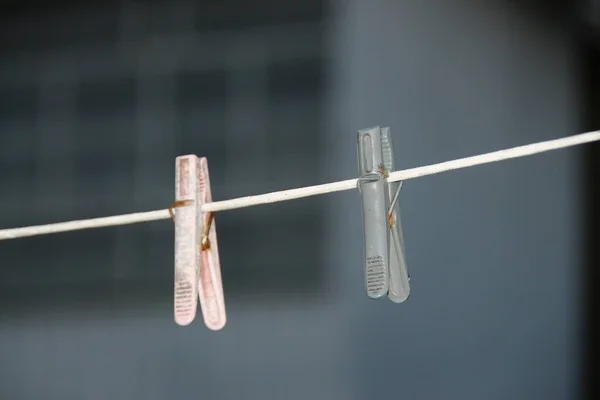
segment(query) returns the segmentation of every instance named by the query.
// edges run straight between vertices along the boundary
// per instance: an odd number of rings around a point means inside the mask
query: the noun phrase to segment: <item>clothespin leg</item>
[[[200,250],[200,231],[197,221],[200,214],[200,203],[198,197],[198,184],[197,175],[200,166],[198,158],[193,155],[177,157],[176,162],[176,201],[169,209],[175,224],[175,247],[174,318],[176,323],[183,326],[188,325],[194,320],[197,311],[198,293],[198,273]]]
[[[389,216],[391,221],[390,232],[392,245],[390,251],[390,265],[390,283],[389,287],[388,298],[394,302],[399,303],[404,302],[409,297],[410,291],[409,279],[407,268],[400,218],[399,213],[396,214],[395,206],[390,208]],[[400,188],[399,186],[398,193]]]
[[[198,292],[205,324],[210,330],[220,330],[226,325],[226,313],[222,281],[216,229],[216,224],[214,220],[214,215],[211,211],[206,213],[200,213],[200,219],[197,224],[202,227],[201,240],[201,253]],[[200,166],[198,178],[198,184],[199,192],[198,197],[201,205],[212,202],[212,197],[207,159],[203,157],[200,160]]]
[[[387,213],[389,224],[391,245],[390,246],[390,255],[389,272],[390,278],[388,298],[394,302],[399,303],[403,302],[409,297],[410,289],[402,233],[402,228],[398,203],[399,196],[403,183],[388,182],[387,185],[388,194],[391,200]],[[394,171],[395,167],[394,150],[391,135],[390,127],[385,127],[381,129],[381,136],[383,159],[383,163],[385,168],[390,171]]]
[[[387,173],[383,165],[380,128],[376,127],[359,131],[357,139],[359,175],[358,185],[362,200],[365,255],[365,283],[367,294],[371,299],[378,299],[388,293],[389,285],[389,263],[390,259],[389,238],[390,232],[387,214],[388,197],[385,178]]]

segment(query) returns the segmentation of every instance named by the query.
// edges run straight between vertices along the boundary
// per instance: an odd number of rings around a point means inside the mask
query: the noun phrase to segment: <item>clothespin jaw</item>
[[[188,325],[194,320],[197,310],[197,302],[200,301],[205,324],[212,330],[222,329],[226,322],[226,316],[216,232],[213,212],[202,213],[202,204],[212,202],[212,198],[207,160],[193,155],[176,157],[176,201],[169,209],[175,224],[175,278],[174,311],[176,323],[183,326]]]
[[[358,131],[357,146],[359,173],[358,186],[362,199],[364,236],[365,246],[365,275],[367,296],[376,300],[386,294],[394,302],[403,302],[408,298],[409,292],[408,277],[405,260],[403,239],[401,231],[399,213],[396,200],[401,186],[397,184],[389,184],[387,180],[390,171],[394,170],[394,157],[389,128],[374,127]]]

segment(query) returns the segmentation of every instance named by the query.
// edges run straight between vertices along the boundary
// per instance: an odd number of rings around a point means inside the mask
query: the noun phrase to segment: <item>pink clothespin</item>
[[[203,204],[211,202],[212,198],[207,159],[191,155],[176,158],[176,202],[168,209],[175,223],[175,280],[174,311],[176,323],[183,326],[190,324],[195,317],[197,310],[197,300],[199,297],[205,324],[208,328],[214,330],[221,330],[226,325],[226,315],[214,216],[212,212],[203,213],[201,209]],[[177,207],[177,213],[172,212]]]

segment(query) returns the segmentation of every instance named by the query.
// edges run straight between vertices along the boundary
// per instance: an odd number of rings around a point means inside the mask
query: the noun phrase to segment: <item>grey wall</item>
[[[572,149],[409,181],[403,186],[402,202],[406,245],[412,280],[412,296],[405,305],[373,302],[357,294],[362,288],[359,194],[337,195],[332,228],[336,230],[334,241],[331,263],[339,268],[347,318],[344,330],[349,342],[356,398],[388,397],[428,399],[441,398],[464,399],[563,399],[575,397],[580,300],[578,292],[581,266],[579,210],[578,149]],[[339,13],[333,43],[337,57],[333,101],[331,178],[352,176],[356,168],[353,130],[374,125],[391,125],[395,139],[397,163],[403,169],[576,133],[577,120],[574,53],[563,31],[538,23],[520,10],[502,6],[500,2],[353,0],[337,3]]]
[[[0,397],[15,399],[43,398],[50,399],[279,398],[292,399],[377,398],[432,399],[571,399],[576,388],[579,256],[577,150],[568,150],[406,182],[402,197],[405,237],[412,278],[412,295],[406,305],[369,301],[364,294],[361,268],[362,242],[358,192],[332,194],[327,204],[329,241],[323,253],[322,268],[326,271],[329,289],[325,298],[283,303],[250,302],[229,307],[229,327],[221,333],[208,332],[200,323],[184,329],[173,325],[170,308],[151,305],[121,310],[111,316],[81,313],[3,320],[0,326]],[[411,167],[576,133],[576,109],[572,55],[564,35],[493,2],[348,0],[332,4],[330,84],[327,135],[323,139],[322,182],[356,176],[355,130],[377,124],[392,125],[399,167]]]

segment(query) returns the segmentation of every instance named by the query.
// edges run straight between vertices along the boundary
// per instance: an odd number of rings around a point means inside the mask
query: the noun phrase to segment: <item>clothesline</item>
[[[389,182],[403,181],[453,170],[506,160],[573,146],[600,140],[600,131],[593,131],[563,138],[536,143],[469,157],[409,169],[391,172],[388,178]],[[131,224],[160,220],[171,218],[168,209],[89,219],[25,227],[4,229],[0,230],[0,240],[5,240],[79,230]],[[284,201],[348,190],[356,188],[357,178],[341,181],[256,195],[215,202],[207,203],[202,206],[202,212],[217,212]]]

